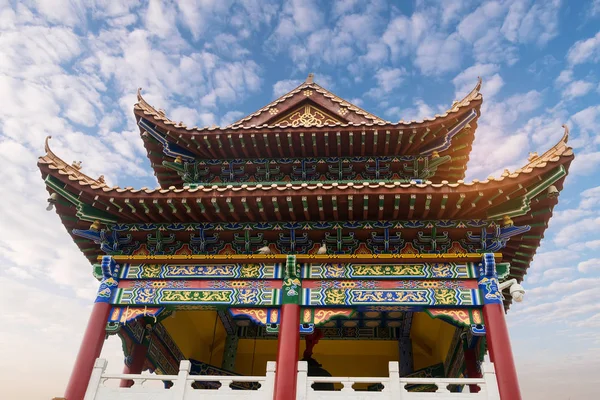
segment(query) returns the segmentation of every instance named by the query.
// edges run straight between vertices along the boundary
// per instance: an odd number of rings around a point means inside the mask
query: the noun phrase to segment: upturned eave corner
[[[52,137],[48,135],[45,140],[44,148],[46,154],[42,156],[38,157],[38,165],[44,179],[47,179],[47,176],[52,176],[60,179],[61,176],[67,176],[68,180],[78,182],[80,185],[89,186],[94,189],[102,189],[108,187],[102,174],[99,178],[93,178],[82,172],[81,160],[70,164],[66,162],[52,151],[49,141]]]

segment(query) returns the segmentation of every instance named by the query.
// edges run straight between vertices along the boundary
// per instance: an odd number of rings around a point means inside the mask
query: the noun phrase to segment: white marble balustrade
[[[275,362],[268,362],[266,376],[223,376],[201,375],[190,375],[191,363],[186,360],[181,361],[179,375],[149,375],[105,374],[107,363],[105,359],[97,359],[84,400],[220,400],[257,400],[272,399],[275,373]],[[237,383],[248,382],[258,382],[261,386],[256,390],[233,390],[230,386],[233,382]],[[196,389],[191,386],[195,382],[218,382],[222,385],[217,389]],[[134,385],[127,388],[118,387],[118,383],[123,379],[133,380]],[[162,383],[169,380],[174,385],[167,389]]]
[[[489,362],[482,365],[483,377],[478,379],[458,378],[399,378],[399,366],[397,362],[389,362],[389,377],[308,377],[306,362],[299,362],[297,400],[406,400],[500,400],[496,377],[493,365]],[[467,389],[461,393],[451,393],[448,389],[449,385],[472,385],[477,385],[481,390],[477,393],[469,393]],[[408,385],[437,385],[437,392],[409,392],[404,388]],[[315,383],[331,383],[341,386],[341,390],[331,391],[315,391],[311,386]],[[380,384],[384,388],[380,391],[374,391],[356,390],[352,387],[357,384]]]
[[[268,362],[266,376],[212,376],[190,375],[190,361],[181,361],[179,375],[147,375],[109,374],[105,373],[107,361],[99,358],[95,365],[84,400],[268,400],[272,400],[275,374],[275,362]],[[500,400],[493,364],[487,362],[482,365],[483,377],[478,379],[456,378],[400,378],[398,362],[389,362],[389,377],[308,377],[307,372],[307,362],[298,362],[298,371],[297,400],[436,400]],[[477,385],[481,390],[477,393],[469,393],[467,389],[461,393],[451,393],[448,389],[448,385]],[[261,386],[256,390],[234,390],[230,386],[233,382],[258,382]],[[409,392],[404,387],[408,385],[436,385],[437,392]],[[195,382],[218,382],[222,385],[217,389],[196,389],[191,386]],[[336,387],[336,391],[317,391],[312,388],[313,383],[333,383]],[[352,386],[379,384],[384,387],[381,391],[357,390]],[[134,385],[127,388],[117,387],[122,379],[134,381]],[[173,385],[167,390],[162,383],[169,380]]]

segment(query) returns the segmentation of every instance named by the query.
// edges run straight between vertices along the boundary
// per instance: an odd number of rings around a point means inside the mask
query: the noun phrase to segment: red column
[[[295,400],[296,396],[297,378],[297,369],[299,349],[300,334],[299,330],[300,326],[300,306],[297,304],[283,304],[281,308],[281,321],[279,329],[277,362],[276,367],[274,394],[274,400]]]
[[[500,393],[501,400],[522,400],[512,351],[505,317],[504,308],[501,303],[492,303],[490,304],[485,304],[483,308],[484,319],[486,324],[486,335],[490,352],[494,365]]]
[[[135,344],[132,351],[131,356],[131,361],[129,365],[125,364],[123,371],[123,374],[140,374],[143,368],[148,350],[148,346],[141,344]],[[134,382],[133,380],[124,380],[126,379],[120,381],[120,387],[129,387],[133,386]]]
[[[111,306],[108,302],[96,302],[93,307],[83,339],[69,381],[65,394],[65,400],[83,400],[88,385],[95,361],[100,355],[105,338],[105,330]]]
[[[464,352],[465,367],[466,373],[468,378],[480,378],[482,377],[481,373],[478,368],[476,356],[474,349],[465,349]],[[477,385],[469,385],[470,393],[477,393],[480,391],[480,387]]]

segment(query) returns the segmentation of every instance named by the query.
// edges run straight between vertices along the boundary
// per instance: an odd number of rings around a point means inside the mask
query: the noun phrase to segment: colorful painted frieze
[[[429,278],[464,279],[475,278],[477,275],[476,263],[470,263],[461,264],[453,263],[442,263],[421,263],[386,265],[370,265],[342,264],[302,264],[302,277],[306,279],[367,279],[371,278],[384,279],[417,278]]]
[[[384,305],[407,306],[450,306],[454,305],[467,306],[476,306],[481,304],[481,297],[475,281],[468,280],[462,281],[455,281],[441,280],[437,281],[417,280],[387,281],[325,281],[304,281],[301,304],[307,306],[337,306]]]
[[[278,263],[272,264],[240,264],[218,265],[183,265],[161,264],[141,264],[137,265],[124,263],[120,275],[121,279],[188,279],[194,278],[199,279],[281,279],[282,265]]]
[[[254,306],[266,306],[279,304],[281,281],[234,281],[224,280],[210,281],[198,280],[194,281],[180,280],[162,280],[160,281],[124,281],[116,291],[114,305],[198,305],[231,306],[239,305]]]

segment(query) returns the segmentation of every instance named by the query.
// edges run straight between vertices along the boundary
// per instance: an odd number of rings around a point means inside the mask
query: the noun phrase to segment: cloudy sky
[[[524,282],[528,292],[524,302],[513,306],[508,316],[524,399],[593,399],[600,389],[600,255],[600,133],[600,0],[430,1],[334,1],[208,0],[190,1],[32,0],[18,1],[0,0],[0,181],[2,196],[0,211],[0,313],[0,397],[4,399],[45,399],[62,394],[86,323],[97,286],[88,263],[63,229],[56,214],[45,211],[47,194],[36,165],[46,135],[52,135],[52,149],[67,160],[82,160],[84,172],[92,176],[104,174],[111,185],[156,187],[132,114],[136,88],[141,87],[150,103],[165,110],[171,118],[191,126],[223,125],[255,110],[303,81],[310,71],[320,85],[390,121],[419,119],[442,111],[474,86],[478,75],[483,78],[484,103],[468,172],[469,180],[523,166],[529,151],[543,152],[562,136],[561,123],[570,125],[576,157],[547,234]],[[119,341],[111,337],[103,350],[112,371],[120,371],[122,359]],[[35,381],[26,376],[35,372]]]

